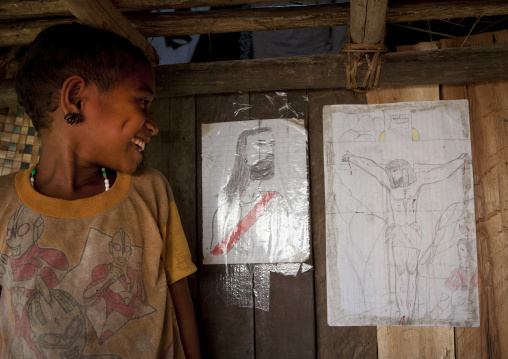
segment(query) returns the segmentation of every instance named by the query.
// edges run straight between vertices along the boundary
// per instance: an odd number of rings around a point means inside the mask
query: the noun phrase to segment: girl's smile
[[[158,128],[151,116],[149,109],[154,97],[154,78],[153,73],[149,65],[144,63],[136,65],[131,75],[113,88],[101,93],[95,84],[88,84],[91,88],[82,103],[83,123],[88,135],[80,140],[80,151],[87,162],[126,173],[133,173],[141,162],[143,158],[142,153],[150,142],[151,137],[158,133]]]

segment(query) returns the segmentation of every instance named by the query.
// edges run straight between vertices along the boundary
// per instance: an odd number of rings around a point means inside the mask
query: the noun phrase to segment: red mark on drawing
[[[211,253],[214,255],[221,255],[227,253],[232,247],[241,237],[257,220],[264,212],[272,199],[276,196],[277,192],[266,192],[261,199],[245,217],[239,222],[234,230],[229,234],[215,247]]]
[[[464,160],[463,171],[463,173],[461,174],[465,175],[466,164],[466,160]]]
[[[412,206],[413,213],[415,213],[415,207],[414,206],[416,199],[413,199]]]
[[[350,170],[350,175],[352,175],[352,170],[349,157],[348,155],[347,159]]]
[[[404,324],[405,326],[406,319],[405,321],[405,316],[402,316],[400,319],[399,324],[403,326]]]
[[[470,233],[470,228],[467,226],[460,224],[459,225],[460,232],[469,237]]]

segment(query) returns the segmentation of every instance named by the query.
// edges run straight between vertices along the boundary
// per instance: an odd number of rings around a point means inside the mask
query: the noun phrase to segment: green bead
[[[35,175],[36,173],[36,169],[33,169],[31,172],[32,175]]]

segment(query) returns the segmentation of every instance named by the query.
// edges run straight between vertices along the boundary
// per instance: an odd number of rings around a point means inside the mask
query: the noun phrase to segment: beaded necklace
[[[105,189],[105,191],[108,191],[110,187],[110,185],[109,181],[107,177],[107,173],[105,168],[103,166],[101,169],[102,175],[104,179]],[[35,168],[31,171],[30,178],[30,183],[33,188],[34,186],[36,172],[37,174],[36,168]]]

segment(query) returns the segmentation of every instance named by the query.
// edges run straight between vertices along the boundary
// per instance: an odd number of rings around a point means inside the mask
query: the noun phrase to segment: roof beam
[[[54,17],[67,17],[73,15],[60,0],[22,0],[2,0],[0,3],[0,20],[9,20]],[[278,0],[145,0],[141,1],[125,0],[112,0],[113,5],[121,12],[126,12],[147,11],[161,9],[185,9],[208,6],[215,7],[242,5],[246,4],[246,1],[250,4],[269,3],[281,2]]]
[[[157,96],[177,96],[245,91],[272,91],[276,90],[342,88],[346,87],[346,72],[344,66],[346,55],[338,54],[272,59],[234,61],[210,63],[195,63],[159,66],[155,67],[156,85]],[[508,80],[508,45],[497,45],[493,46],[470,47],[381,54],[382,68],[379,86],[395,86],[441,84],[458,84]],[[0,108],[17,106],[13,80],[0,82]],[[367,66],[358,67],[358,76],[365,76]]]
[[[158,65],[159,59],[156,51],[151,44],[148,43],[145,37],[138,32],[116,7],[112,4],[110,0],[89,0],[85,1],[75,0],[60,0],[73,14],[80,22],[87,25],[105,30],[111,31],[130,40],[135,45],[142,49],[149,60]]]
[[[199,12],[193,12],[191,16],[186,12],[179,12],[135,14],[125,16],[140,33],[147,37],[236,32],[245,31],[256,31],[323,26],[349,25],[349,3],[321,5],[243,9],[234,9]],[[452,0],[438,2],[431,0],[417,3],[404,1],[391,2],[386,13],[386,23],[396,23],[423,20],[459,18],[485,16],[508,15],[508,2],[497,0],[466,1]],[[42,29],[58,23],[72,23],[72,18],[63,19],[4,22],[0,23],[0,47],[22,45],[29,44]]]
[[[321,55],[274,59],[244,60],[210,63],[195,63],[159,66],[155,68],[156,84],[158,96],[173,96],[244,91],[265,91],[301,89],[346,88],[346,70],[344,65],[347,55],[339,54],[335,55]],[[382,54],[379,87],[438,84],[458,84],[504,80],[508,79],[508,45],[496,45],[494,46],[470,47]],[[358,67],[358,77],[363,78],[368,70],[367,64]]]

